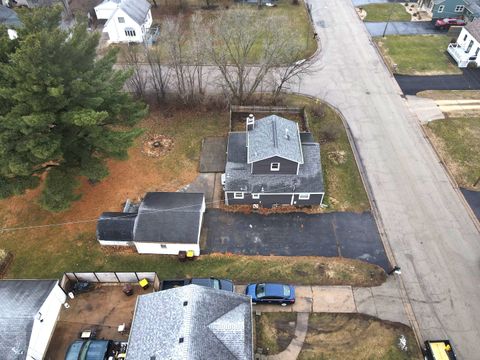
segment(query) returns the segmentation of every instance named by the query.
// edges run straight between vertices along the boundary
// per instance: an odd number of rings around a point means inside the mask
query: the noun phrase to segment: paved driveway
[[[465,69],[461,75],[424,76],[394,75],[402,91],[406,95],[414,95],[418,92],[425,90],[480,90],[480,69]]]
[[[465,189],[462,188],[461,190],[465,198],[472,209],[477,218],[480,220],[480,191],[473,191]]]
[[[340,256],[363,260],[378,265],[388,271],[389,265],[372,213],[340,213],[314,214],[294,213],[269,215],[234,213],[213,209],[205,212],[204,229],[207,233],[206,248],[202,251],[208,253],[217,252],[250,255],[307,256]]]
[[[322,49],[310,73],[302,79],[299,92],[323,99],[337,107],[343,114],[351,129],[366,174],[366,178],[383,224],[381,232],[386,234],[397,263],[402,269],[402,277],[407,295],[405,301],[411,304],[420,328],[420,339],[447,338],[452,339],[460,359],[477,359],[480,334],[480,234],[458,191],[453,188],[435,153],[421,132],[417,117],[411,113],[398,85],[386,68],[371,41],[371,37],[358,17],[350,0],[306,0],[312,7],[312,14]]]
[[[387,27],[385,35],[412,35],[431,34],[435,34],[446,33],[446,31],[440,30],[436,30],[432,23],[428,21],[418,21],[416,22],[388,22],[388,27],[386,22],[365,22],[366,27],[372,37],[382,36],[386,26]]]

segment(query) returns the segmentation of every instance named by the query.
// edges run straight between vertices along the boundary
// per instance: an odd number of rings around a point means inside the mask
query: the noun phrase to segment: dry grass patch
[[[294,336],[295,332],[297,314],[289,312],[280,312],[278,313],[263,313],[259,316],[255,316],[255,323],[256,345],[255,343],[256,352],[260,352],[263,354],[276,354],[282,352],[287,348]]]
[[[417,93],[417,96],[423,97],[435,100],[480,100],[480,91],[476,90],[428,90]]]
[[[361,314],[329,314],[319,313],[310,315],[308,333],[298,360],[305,360],[309,359],[322,360],[404,360],[421,359],[421,353],[416,344],[412,330],[405,325],[384,321]],[[401,350],[398,345],[401,335],[407,339],[407,350]]]

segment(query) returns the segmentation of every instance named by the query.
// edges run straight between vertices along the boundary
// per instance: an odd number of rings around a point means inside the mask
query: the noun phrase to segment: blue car
[[[246,288],[246,295],[249,295],[252,299],[252,303],[254,304],[258,303],[277,304],[284,306],[295,303],[295,290],[293,286],[284,284],[270,283],[260,283],[256,284],[248,284]]]

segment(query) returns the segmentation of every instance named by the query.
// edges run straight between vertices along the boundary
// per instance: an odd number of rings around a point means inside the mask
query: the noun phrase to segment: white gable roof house
[[[468,24],[462,29],[456,42],[448,45],[448,52],[457,63],[459,68],[474,67],[480,67],[480,19],[476,19]]]
[[[96,16],[98,20],[106,20],[103,31],[108,34],[110,43],[133,42],[139,43],[144,42],[147,34],[152,24],[151,5],[147,0],[105,0],[94,8]]]

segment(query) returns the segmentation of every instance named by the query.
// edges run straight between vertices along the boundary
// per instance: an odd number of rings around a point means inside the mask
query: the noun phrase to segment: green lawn
[[[364,21],[369,22],[385,22],[389,20],[392,21],[411,21],[411,16],[406,10],[404,5],[397,3],[389,3],[387,4],[369,4],[361,6],[367,13],[367,15]]]
[[[473,186],[480,176],[480,117],[473,118],[449,118],[428,123],[426,128],[432,139],[437,149],[445,160],[449,168],[453,174],[459,186],[464,187],[468,189],[480,191],[480,183],[475,188]]]
[[[447,48],[451,38],[446,35],[414,35],[410,36],[402,35],[395,35],[384,38],[377,38],[375,39],[382,53],[390,67],[397,73],[401,74],[418,75],[460,74],[461,72],[453,61],[447,54]]]

